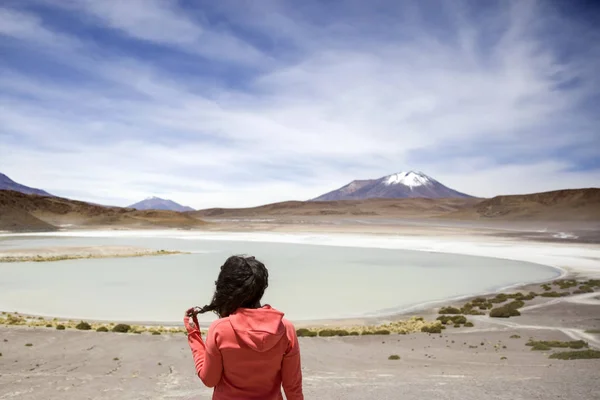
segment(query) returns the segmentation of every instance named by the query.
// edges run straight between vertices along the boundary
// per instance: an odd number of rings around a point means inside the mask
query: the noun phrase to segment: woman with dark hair
[[[188,334],[188,342],[192,352],[198,376],[206,386],[215,388],[213,394],[213,400],[241,400],[246,399],[283,400],[281,389],[283,387],[287,400],[303,400],[299,344],[293,324],[283,318],[284,314],[267,305],[261,306],[260,302],[268,283],[268,272],[264,264],[252,257],[232,256],[222,266],[216,284],[216,288],[211,303],[201,308],[191,308],[186,311],[184,321]],[[215,312],[220,318],[212,323],[207,334],[206,342],[202,341],[197,318],[197,313]]]

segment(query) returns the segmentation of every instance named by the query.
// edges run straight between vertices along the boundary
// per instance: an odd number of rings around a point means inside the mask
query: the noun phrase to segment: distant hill
[[[193,208],[181,205],[171,200],[159,198],[160,197],[151,197],[134,204],[130,205],[129,208],[133,208],[139,210],[167,210],[180,212],[193,211],[195,210]]]
[[[421,172],[409,171],[389,175],[378,179],[362,180],[356,180],[338,189],[322,195],[312,200],[313,201],[352,200],[361,200],[375,198],[472,198],[472,196],[456,191],[445,186],[436,180]]]
[[[48,197],[36,195],[29,195],[14,191],[2,190],[0,194],[0,230],[21,231],[32,231],[55,230],[61,227],[110,228],[118,227],[137,228],[197,228],[205,225],[205,222],[185,213],[163,210],[136,210],[131,208],[109,207],[56,197]]]
[[[587,189],[571,189],[520,195],[504,195],[484,200],[469,208],[447,214],[445,218],[472,219],[532,220],[559,221],[569,220],[574,221],[600,221],[600,188],[589,188]]]
[[[559,221],[600,221],[600,188],[578,189],[510,196],[498,196],[490,199],[468,198],[446,198],[438,199],[416,198],[323,201],[290,201],[249,208],[228,209],[222,208],[214,208],[197,211],[189,214],[199,218],[231,219],[240,218],[259,219],[257,218],[316,217],[320,216],[327,219],[340,218],[439,218],[465,221],[488,220]]]
[[[290,201],[249,208],[228,209],[222,208],[215,208],[196,211],[191,214],[200,218],[259,218],[297,216],[359,217],[390,217],[407,218],[414,217],[425,218],[443,215],[469,207],[480,202],[481,199],[465,198],[441,199],[407,198],[401,199],[378,199],[356,200],[324,201]]]
[[[4,174],[0,173],[0,190],[10,190],[15,191],[26,194],[34,194],[42,196],[52,196],[51,194],[43,190],[30,187],[20,184],[14,181]]]

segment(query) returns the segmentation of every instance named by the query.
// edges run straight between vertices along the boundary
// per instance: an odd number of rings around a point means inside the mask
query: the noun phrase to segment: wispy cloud
[[[309,198],[358,178],[376,177],[405,169],[420,169],[453,188],[481,196],[600,185],[600,165],[593,162],[600,147],[599,117],[595,111],[600,91],[596,71],[600,66],[600,31],[579,11],[570,14],[530,1],[488,3],[430,2],[346,2],[343,7],[310,2],[204,2],[192,9],[173,1],[63,1],[41,0],[0,7],[0,44],[5,55],[0,62],[0,169],[15,179],[66,196],[123,205],[155,193],[197,207],[251,205],[294,198]]]

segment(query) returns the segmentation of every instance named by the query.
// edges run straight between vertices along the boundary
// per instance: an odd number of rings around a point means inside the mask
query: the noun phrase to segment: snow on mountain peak
[[[385,178],[384,184],[388,186],[391,185],[402,184],[409,187],[415,187],[427,185],[431,183],[431,180],[424,174],[419,172],[410,171],[406,172],[401,172],[394,174],[390,175]]]

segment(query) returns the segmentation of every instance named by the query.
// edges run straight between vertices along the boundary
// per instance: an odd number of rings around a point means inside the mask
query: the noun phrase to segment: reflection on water
[[[388,313],[435,300],[490,291],[513,284],[550,279],[558,275],[556,270],[535,264],[497,259],[449,254],[373,248],[357,248],[300,244],[213,240],[148,237],[27,237],[16,240],[7,237],[0,240],[0,248],[60,246],[126,245],[193,252],[187,255],[136,258],[72,260],[48,263],[14,263],[0,264],[0,309],[52,316],[97,319],[137,321],[180,321],[184,310],[190,306],[207,304],[210,300],[220,265],[230,254],[253,254],[268,266],[270,274],[270,284],[264,300],[282,310],[292,320],[335,318],[367,315],[383,310]]]

